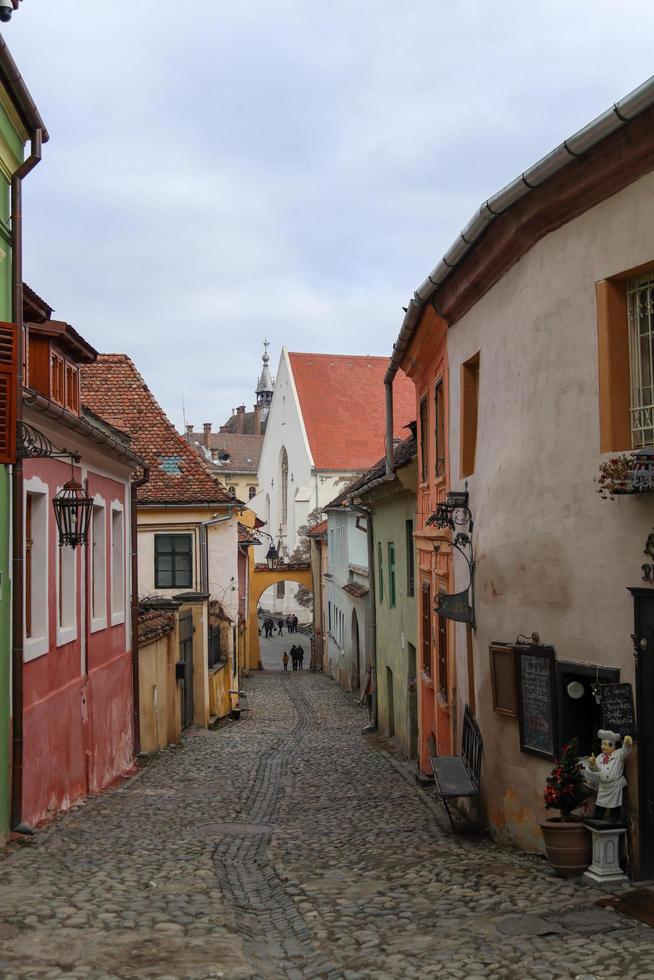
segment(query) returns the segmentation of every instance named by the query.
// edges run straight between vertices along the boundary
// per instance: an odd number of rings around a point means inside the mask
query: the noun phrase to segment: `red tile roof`
[[[209,445],[215,462],[225,474],[236,473],[257,473],[263,444],[263,436],[257,436],[246,434],[238,434],[222,432],[211,433]],[[196,431],[192,433],[192,440],[202,448],[204,444],[204,433]],[[220,456],[229,456],[228,460],[222,461]]]
[[[315,467],[319,470],[346,471],[362,470],[373,464],[384,451],[385,435],[385,389],[383,379],[389,363],[386,357],[355,356],[289,352],[289,358]],[[403,427],[416,417],[416,396],[413,381],[398,372],[394,385],[394,435],[404,436]]]
[[[320,537],[326,533],[328,528],[328,520],[324,520],[310,528],[308,532],[308,536],[316,538]]]
[[[81,366],[81,388],[83,404],[115,426],[130,434],[132,448],[145,459],[150,467],[150,481],[139,489],[139,500],[148,503],[234,503],[233,499],[225,489],[221,487],[211,465],[177,433],[129,357],[122,354],[99,354],[96,363]]]

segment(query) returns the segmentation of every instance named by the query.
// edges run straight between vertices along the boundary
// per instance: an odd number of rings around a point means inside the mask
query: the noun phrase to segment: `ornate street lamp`
[[[270,571],[276,570],[279,562],[279,554],[272,541],[266,556],[266,562]]]
[[[76,479],[72,477],[54,497],[53,504],[56,522],[59,534],[59,543],[62,547],[66,545],[75,548],[86,543],[93,506],[93,499],[86,494],[82,486]]]

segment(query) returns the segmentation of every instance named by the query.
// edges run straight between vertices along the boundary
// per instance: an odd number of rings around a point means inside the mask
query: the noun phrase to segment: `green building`
[[[392,480],[377,479],[377,470],[383,471],[384,460],[358,482],[363,485],[358,492],[361,502],[372,513],[376,622],[376,668],[377,720],[380,733],[396,739],[407,757],[416,759],[418,742],[418,711],[416,681],[417,612],[416,595],[416,555],[413,538],[418,478],[416,441],[413,435],[395,446],[395,474]]]
[[[0,322],[20,324],[22,303],[22,220],[21,191],[22,181],[39,160],[41,143],[47,141],[48,133],[4,40],[0,36]],[[11,464],[15,458],[16,410],[20,411],[20,391],[22,379],[21,330],[4,330],[0,347],[0,465],[0,500],[0,844],[10,830],[11,693],[12,661],[11,625],[12,615],[10,533],[12,514]],[[6,338],[12,338],[10,355]]]

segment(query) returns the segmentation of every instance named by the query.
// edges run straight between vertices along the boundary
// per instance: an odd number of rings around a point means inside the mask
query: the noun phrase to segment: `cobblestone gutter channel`
[[[282,687],[298,719],[292,731],[273,748],[263,754],[256,767],[252,787],[242,809],[250,822],[226,834],[214,853],[218,877],[228,902],[235,911],[234,927],[251,940],[249,948],[255,970],[262,975],[277,975],[282,963],[296,964],[296,969],[290,969],[286,976],[340,978],[344,975],[315,948],[311,934],[279,875],[270,864],[269,853],[272,829],[278,817],[284,794],[283,782],[288,770],[288,760],[300,745],[313,720],[311,707],[301,688],[288,675],[282,675]]]

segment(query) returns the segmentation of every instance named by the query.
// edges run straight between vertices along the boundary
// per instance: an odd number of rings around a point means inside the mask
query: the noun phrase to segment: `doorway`
[[[636,657],[636,692],[639,797],[639,845],[640,853],[638,879],[649,879],[654,877],[654,713],[651,708],[654,701],[654,590],[639,587],[630,589],[634,599],[634,612],[635,628],[634,637]]]
[[[394,695],[393,678],[393,673],[390,667],[387,666],[386,670],[387,690],[387,713],[388,737],[390,738],[394,737],[395,733]]]
[[[408,642],[408,702],[409,724],[409,757],[413,759],[417,758],[418,750],[418,708],[417,685],[417,666],[416,647],[412,644]]]
[[[193,631],[194,633],[192,609],[180,616],[179,625],[180,660],[183,665],[183,678],[181,686],[181,722],[183,730],[193,724],[194,712],[193,687]]]
[[[352,616],[351,626],[352,634],[352,690],[359,690],[361,683],[361,664],[359,627],[356,609],[352,609]]]

